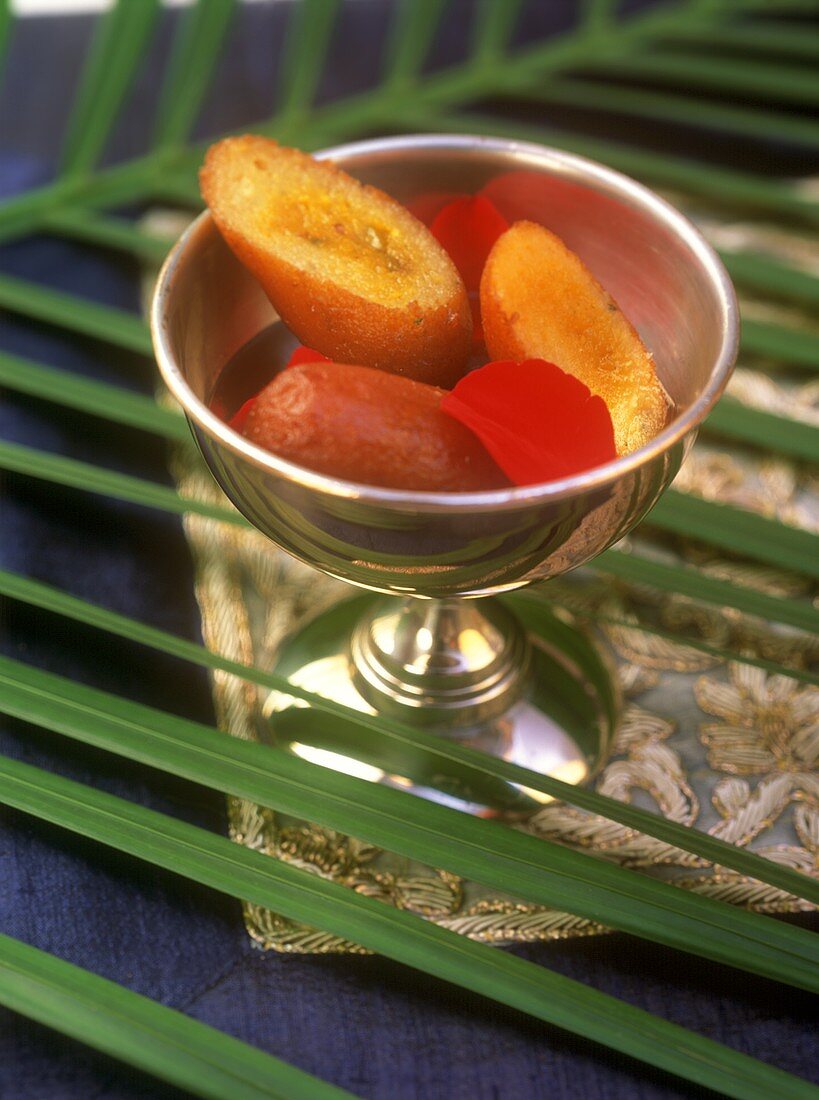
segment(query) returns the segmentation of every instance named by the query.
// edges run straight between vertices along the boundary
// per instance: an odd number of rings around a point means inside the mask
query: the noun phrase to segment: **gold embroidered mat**
[[[596,629],[615,653],[626,705],[612,754],[594,781],[598,790],[713,834],[812,875],[819,875],[819,689],[743,664],[732,664],[633,627],[600,625]],[[603,932],[594,922],[496,894],[456,876],[397,857],[354,839],[231,797],[228,804],[232,839],[485,942],[505,944]],[[296,562],[257,533],[189,514],[184,523],[192,551],[205,641],[214,651],[243,662],[270,668],[282,640],[308,618],[351,594],[350,588]],[[731,650],[802,668],[819,664],[819,639],[733,611],[599,577],[588,569],[549,583],[548,593],[583,616],[648,622]],[[812,908],[779,890],[710,864],[624,827],[553,801],[516,826],[735,904],[779,912]],[[676,488],[759,512],[807,529],[819,530],[819,486],[815,472],[782,459],[698,442],[675,483]],[[777,364],[741,361],[728,392],[748,404],[819,426],[819,382],[789,377]],[[772,227],[699,221],[718,247],[766,253],[819,275],[817,241]],[[651,544],[658,556],[688,559],[706,573],[780,596],[816,596],[802,578],[769,568],[730,562],[674,539]],[[263,947],[289,952],[359,952],[359,947],[247,903],[244,914],[249,934]],[[267,692],[228,674],[213,673],[214,699],[219,726],[233,736],[256,740],[262,733]],[[172,469],[183,495],[225,503],[192,445],[175,450]],[[743,314],[812,327],[806,317],[762,301],[743,301]],[[148,218],[148,228],[173,237],[182,229],[176,217],[159,211]]]

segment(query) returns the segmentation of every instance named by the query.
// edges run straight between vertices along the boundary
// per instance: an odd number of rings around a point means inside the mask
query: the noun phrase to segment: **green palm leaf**
[[[809,424],[792,420],[761,410],[746,407],[725,396],[718,404],[705,422],[704,430],[749,445],[755,445],[769,451],[813,463],[819,463],[819,429]]]
[[[201,0],[186,11],[174,45],[156,114],[154,146],[160,149],[174,148],[186,140],[195,122],[203,99],[208,89],[211,75],[220,55],[220,48],[228,29],[236,0]]]
[[[375,844],[539,904],[568,911],[665,944],[819,991],[819,942],[816,937],[710,899],[676,891],[673,887],[566,848],[442,806],[424,807],[415,796],[330,771],[269,747],[225,737],[216,731],[85,689],[6,660],[0,660],[0,680],[5,688],[0,708],[53,730],[255,802],[354,835]],[[784,868],[781,881],[819,901],[819,885]],[[751,864],[776,874],[779,869],[751,856]]]
[[[380,84],[366,94],[313,108],[339,5],[335,0],[306,0],[294,6],[275,108],[258,129],[309,149],[379,130],[428,129],[497,134],[557,144],[708,204],[812,227],[819,225],[819,205],[809,192],[790,183],[583,135],[473,112],[473,105],[505,98],[606,111],[817,147],[819,130],[813,119],[788,112],[787,106],[819,103],[819,85],[810,66],[819,56],[818,34],[774,19],[780,7],[816,13],[814,2],[679,0],[624,17],[613,0],[587,0],[576,30],[510,53],[509,44],[522,4],[481,0],[464,63],[427,77],[422,72],[447,0],[405,0],[396,6]],[[598,862],[593,865],[534,840],[382,789],[363,798],[354,780],[313,769],[305,763],[4,661],[2,709],[73,737],[352,832],[459,870],[545,903],[557,896],[604,920],[620,913],[628,928],[766,972],[810,983],[804,934],[781,928],[759,943],[759,919],[732,913],[698,935],[686,921],[723,911],[702,899],[688,899],[661,924],[658,913],[667,888]],[[7,800],[25,810],[201,881],[367,945],[726,1094],[745,1097],[816,1095],[809,1086],[610,999],[229,844],[225,840],[8,761],[0,772]],[[98,168],[155,26],[158,3],[124,0],[100,20],[70,115],[57,180],[0,206],[0,242],[43,230],[157,263],[168,245],[112,212],[121,204],[163,199],[197,207],[196,171],[202,151],[184,147],[210,85],[234,7],[232,0],[199,0],[181,18],[160,93],[151,149],[130,163]],[[338,1095],[336,1090],[85,973],[3,938],[0,942],[0,1001],[202,1095]],[[815,899],[815,884],[782,866],[631,806],[576,788],[379,719],[358,716],[276,678],[28,579],[1,573],[0,593],[213,668],[306,698],[327,723],[357,724],[395,752],[416,751],[499,791],[514,782],[567,801],[739,872]],[[738,509],[670,492],[649,518],[656,530],[693,537],[711,547],[816,578],[816,537]],[[608,551],[593,566],[603,574],[809,631],[819,630],[819,612],[807,600],[781,599],[636,552]],[[183,418],[132,393],[0,354],[0,383],[33,397],[179,441],[188,436]],[[180,514],[189,510],[231,523],[244,522],[228,507],[184,499],[166,486],[12,443],[0,443],[0,469]],[[139,317],[8,276],[0,276],[0,306],[37,322],[149,356],[148,329]],[[819,429],[726,400],[712,414],[705,431],[766,451],[817,461]],[[776,257],[723,249],[723,258],[741,287],[806,311],[819,302],[817,275]],[[745,321],[743,351],[787,370],[812,371],[819,363],[814,334],[796,323],[761,320],[756,314]],[[719,656],[736,656],[699,639],[678,637],[646,622],[643,629]],[[812,672],[745,655],[751,664],[816,683]],[[8,4],[0,0],[0,56],[11,25]],[[440,848],[442,834],[455,837],[450,850]],[[745,98],[767,99],[765,106],[748,106]]]
[[[93,168],[102,151],[107,137],[118,117],[119,110],[142,58],[143,51],[159,11],[159,0],[142,0],[138,3],[118,3],[100,21],[83,74],[67,129],[62,158],[62,169],[65,176],[81,175]]]
[[[6,804],[237,898],[245,898],[311,926],[318,927],[554,1025],[565,1028],[739,1100],[770,1100],[770,1096],[807,1100],[818,1092],[805,1082],[557,974],[511,955],[476,943],[404,911],[388,908],[382,903],[196,827],[7,758],[0,758],[0,789]]]
[[[381,752],[413,770],[413,758],[422,762],[428,773],[458,774],[466,784],[504,801],[508,796],[499,780],[557,798],[640,831],[712,861],[779,885],[783,889],[815,899],[817,887],[803,876],[698,831],[594,792],[501,760],[492,759],[457,742],[448,742],[384,717],[353,714],[347,707],[290,683],[285,677],[223,657],[204,647],[88,603],[44,585],[0,572],[0,592],[198,665],[239,676],[254,684],[298,697],[329,718],[359,725],[378,737],[365,738],[357,748],[376,763],[384,763]],[[354,834],[357,826],[353,819],[334,827]],[[422,819],[436,811],[423,803],[415,809]],[[58,681],[46,679],[42,690],[46,696]],[[77,689],[82,698],[95,699],[91,689]],[[7,671],[9,685],[19,680],[22,670],[16,675]],[[33,722],[38,712],[32,701],[28,714]],[[11,705],[11,694],[5,703],[0,699],[0,710]],[[34,681],[47,674],[29,672]],[[76,728],[59,726],[64,733]],[[589,675],[594,678],[595,670],[589,667]],[[62,699],[67,706],[70,694]],[[131,712],[138,720],[138,709]]]
[[[317,1100],[340,1100],[351,1095],[229,1036],[100,977],[0,933],[0,1004],[193,1093],[212,1100]]]

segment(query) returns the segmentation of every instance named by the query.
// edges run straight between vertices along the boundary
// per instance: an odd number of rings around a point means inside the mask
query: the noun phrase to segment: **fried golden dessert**
[[[424,491],[465,491],[498,488],[510,484],[476,436],[467,428],[439,410],[444,391],[430,385],[362,366],[323,362],[296,364],[276,376],[258,395],[249,412],[242,432],[248,440],[292,462],[337,478],[376,486]]]
[[[512,225],[495,243],[484,268],[480,290],[481,312],[485,339],[491,358],[498,360],[546,359],[577,378],[606,402],[613,422],[617,451],[622,456],[644,445],[664,427],[670,402],[656,374],[652,357],[616,303],[573,252],[554,233],[537,224],[523,220]]]
[[[200,176],[202,194],[223,237],[239,259],[257,279],[283,321],[300,340],[338,362],[354,362],[432,384],[450,386],[464,373],[471,350],[472,324],[467,292],[452,261],[427,228],[403,206],[378,189],[366,186],[328,162],[319,162],[299,150],[282,147],[270,139],[250,135],[225,139],[209,148]]]

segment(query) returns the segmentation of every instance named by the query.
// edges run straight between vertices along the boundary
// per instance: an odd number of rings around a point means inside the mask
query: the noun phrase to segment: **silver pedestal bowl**
[[[593,559],[641,520],[673,479],[697,431],[728,381],[738,346],[738,314],[731,282],[716,255],[684,217],[646,188],[598,164],[538,145],[461,136],[411,136],[362,142],[322,152],[356,177],[406,202],[434,192],[487,192],[510,219],[539,221],[559,235],[610,291],[652,352],[674,410],[665,429],[640,450],[598,468],[549,484],[482,492],[447,494],[392,490],[338,480],[292,464],[248,442],[211,411],[208,404],[222,369],[251,339],[278,320],[265,295],[224,243],[207,213],[198,218],[170,253],[159,278],[152,310],[153,343],[165,382],[184,408],[204,458],[220,486],[243,514],[277,545],[317,569],[379,595],[357,597],[305,627],[283,648],[277,668],[298,684],[362,710],[384,714],[572,782],[584,780],[605,755],[617,716],[606,660],[586,635],[544,608],[518,615],[500,595],[565,572]],[[352,722],[328,724],[276,693],[266,703],[273,739],[315,759],[465,804],[486,804],[478,793],[463,790],[458,776],[430,776],[381,758],[378,746]]]

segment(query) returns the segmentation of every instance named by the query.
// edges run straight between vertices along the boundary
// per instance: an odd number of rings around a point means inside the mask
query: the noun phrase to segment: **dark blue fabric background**
[[[379,958],[284,957],[255,951],[243,930],[238,903],[16,813],[2,812],[0,838],[0,929],[175,1007],[368,1098],[493,1098],[667,1099],[700,1094],[659,1073]],[[190,639],[200,639],[188,553],[178,519],[17,476],[3,483],[0,564]],[[804,1076],[817,1076],[813,1006],[804,994],[621,936],[521,948],[517,953]],[[2,618],[2,652],[70,677],[207,723],[213,719],[206,675],[189,666],[50,615],[7,602]],[[4,153],[0,163],[0,196],[22,191],[47,179],[63,111],[89,30],[87,20],[29,21],[17,31],[2,96]],[[68,1100],[176,1096],[178,1092],[11,1013],[0,1011],[0,1096],[5,1100]],[[10,720],[1,719],[0,751],[212,829],[225,830],[223,797]],[[153,437],[9,393],[0,408],[0,436],[167,482],[164,446]],[[269,108],[281,14],[263,5],[243,12],[203,120],[203,133],[259,117]],[[8,244],[0,253],[1,270],[125,309],[137,311],[137,270],[131,263],[49,238]],[[4,314],[0,319],[0,348],[149,394],[155,381],[152,362]],[[345,13],[341,33],[356,50],[337,43],[322,95],[327,98],[371,81],[386,14],[383,2],[360,0]],[[144,139],[156,81],[150,75],[167,50],[167,35],[161,33],[111,153],[126,156]],[[765,170],[774,154],[780,166],[804,167],[799,151],[720,142],[719,158]],[[573,4],[539,5],[519,33],[535,35],[569,20]],[[433,62],[456,58],[464,43],[456,6]],[[607,127],[591,115],[578,121],[597,133]],[[656,144],[662,136],[648,128],[643,139]]]

